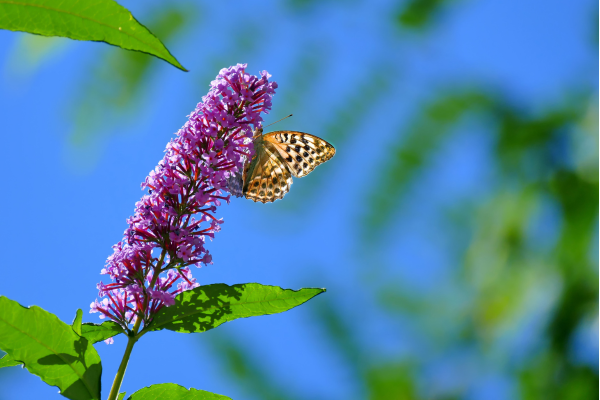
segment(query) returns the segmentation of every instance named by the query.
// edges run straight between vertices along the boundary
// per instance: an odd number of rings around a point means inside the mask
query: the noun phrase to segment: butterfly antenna
[[[291,114],[287,116],[266,126],[265,128],[274,124],[283,120],[287,118],[292,117],[293,114]]]

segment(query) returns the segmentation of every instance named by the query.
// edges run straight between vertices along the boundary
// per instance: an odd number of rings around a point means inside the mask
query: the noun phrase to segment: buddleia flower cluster
[[[244,164],[254,153],[252,141],[253,130],[262,127],[261,113],[268,113],[277,84],[269,81],[270,75],[265,71],[256,76],[245,73],[246,64],[239,64],[220,71],[206,95],[189,116],[188,120],[167,145],[163,158],[142,184],[142,188],[149,191],[136,203],[134,215],[127,220],[128,225],[122,241],[113,246],[114,253],[109,257],[102,272],[113,280],[107,284],[102,282],[97,285],[100,299],[91,304],[91,313],[100,313],[100,319],[108,318],[118,323],[125,329],[140,317],[145,327],[151,322],[154,314],[163,307],[174,304],[176,294],[199,286],[189,267],[212,264],[212,257],[205,247],[207,237],[212,240],[224,221],[215,216],[216,209],[224,201],[229,202],[229,195],[225,193],[228,179],[243,170]]]

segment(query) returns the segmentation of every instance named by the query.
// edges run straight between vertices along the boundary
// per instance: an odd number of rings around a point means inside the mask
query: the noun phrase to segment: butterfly
[[[292,177],[302,177],[310,173],[319,165],[332,158],[335,153],[335,148],[324,140],[313,135],[296,131],[276,131],[264,134],[262,129],[255,129],[253,139],[255,154],[246,164],[243,173],[237,173],[228,179],[228,189],[231,194],[237,197],[243,196],[256,202],[259,201],[263,203],[272,202],[278,199],[282,199],[289,190],[292,183]]]

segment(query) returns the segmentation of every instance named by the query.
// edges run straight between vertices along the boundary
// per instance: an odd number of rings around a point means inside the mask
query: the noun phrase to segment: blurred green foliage
[[[217,334],[207,335],[205,338],[209,339],[211,346],[211,350],[214,351],[216,357],[222,365],[229,373],[246,397],[254,397],[267,400],[290,399],[297,399],[292,394],[279,384],[275,380],[264,367],[260,360],[252,356],[236,338],[221,331]]]
[[[433,21],[435,17],[440,11],[443,6],[450,2],[449,0],[410,0],[402,3],[401,7],[396,16],[396,21],[401,27],[412,29],[422,29],[428,27]]]
[[[532,110],[497,91],[481,87],[453,85],[434,94],[398,131],[385,159],[379,161],[371,182],[366,182],[363,217],[355,232],[368,247],[366,254],[384,254],[392,250],[396,242],[376,240],[388,232],[420,172],[430,167],[441,146],[451,140],[467,117],[487,121],[492,145],[493,186],[483,199],[463,199],[457,204],[446,204],[446,215],[457,235],[467,239],[446,282],[424,295],[373,267],[369,273],[376,275],[364,280],[369,294],[391,321],[407,321],[431,352],[417,356],[411,352],[400,358],[375,354],[357,331],[351,317],[327,295],[321,298],[318,307],[309,307],[331,348],[341,356],[361,391],[355,398],[383,399],[467,399],[472,382],[456,381],[453,386],[435,390],[426,377],[429,366],[441,357],[461,349],[474,349],[482,362],[495,365],[500,372],[516,379],[515,395],[524,400],[597,398],[599,381],[597,368],[574,360],[572,348],[575,334],[585,321],[598,319],[598,279],[596,255],[591,253],[598,229],[598,117],[594,91],[565,92],[562,104],[547,104]],[[390,74],[375,68],[375,75],[355,85],[355,95],[345,96],[331,107],[331,116],[321,129],[338,149],[363,134],[358,128],[371,114],[369,107],[391,87]],[[235,377],[251,398],[298,399],[298,395],[282,392],[235,336],[213,338],[216,352],[225,359],[222,366]],[[328,56],[307,51],[290,77],[297,89],[278,106],[295,110],[310,99],[311,87],[329,63]],[[434,0],[415,0],[402,4],[396,20],[405,28],[426,28],[449,2]],[[548,204],[557,212],[559,221],[549,244],[541,245],[535,227]],[[304,202],[327,174],[313,177],[295,202]],[[535,346],[519,353],[514,343],[529,334],[536,336]],[[294,208],[291,198],[286,206]],[[401,327],[394,334],[402,335]]]
[[[431,103],[424,106],[423,111],[413,118],[408,127],[401,129],[396,136],[398,140],[390,150],[388,158],[379,168],[380,173],[376,175],[372,188],[385,188],[385,190],[372,190],[368,201],[372,206],[368,208],[363,223],[370,228],[369,232],[378,231],[386,221],[391,221],[389,216],[399,209],[402,193],[407,193],[406,187],[414,176],[426,163],[428,159],[436,150],[457,122],[468,112],[485,107],[489,100],[487,96],[476,91],[458,89],[439,94]],[[373,240],[377,237],[369,235]]]
[[[457,126],[466,115],[478,116],[490,122],[497,182],[482,201],[465,200],[447,207],[456,230],[465,231],[468,242],[449,281],[432,293],[424,295],[387,276],[368,280],[371,294],[391,318],[410,319],[427,343],[441,354],[466,346],[475,348],[483,359],[498,364],[503,371],[518,378],[518,393],[522,399],[587,399],[598,395],[598,372],[590,366],[573,361],[572,343],[575,332],[585,320],[594,319],[598,312],[597,264],[590,252],[598,222],[598,163],[574,170],[572,159],[579,159],[577,140],[586,135],[594,135],[598,128],[597,115],[590,117],[589,110],[593,105],[594,93],[567,95],[563,104],[535,113],[514,104],[498,93],[459,88],[441,92],[396,135],[397,143],[388,149],[388,158],[381,163],[366,200],[367,213],[358,232],[386,232],[393,219],[389,218],[401,207],[409,185],[421,171],[430,165],[432,156],[443,141],[451,140]],[[310,307],[330,344],[343,358],[368,399],[461,399],[468,395],[468,385],[459,384],[445,392],[429,393],[418,384],[431,359],[427,357],[392,359],[372,354],[368,345],[360,340],[344,311],[324,296],[317,307]],[[263,388],[273,386],[266,378],[249,374],[251,355],[232,337],[219,348],[227,354],[225,368],[241,380]],[[555,242],[548,246],[541,246],[531,232],[539,214],[548,202],[555,205],[560,215]],[[511,354],[505,342],[518,340],[532,315],[547,315],[537,333],[548,340],[537,344],[535,350],[520,354]],[[350,114],[356,104],[336,114],[336,121],[344,121],[343,114],[350,120],[349,125],[326,130],[340,142],[360,133],[351,131],[361,118]],[[370,246],[369,254],[388,251],[365,235],[362,240]],[[272,390],[265,398],[290,399],[289,395]]]
[[[398,206],[397,200],[417,171],[421,169],[443,134],[451,132],[451,127],[466,110],[495,118],[495,154],[497,158],[498,182],[488,200],[476,206],[465,201],[462,221],[455,221],[457,229],[471,222],[471,241],[463,259],[463,269],[456,272],[457,281],[469,298],[465,305],[438,324],[427,321],[422,330],[440,344],[439,330],[449,331],[449,324],[457,324],[457,317],[462,316],[464,324],[461,335],[478,344],[484,354],[498,348],[503,332],[517,320],[527,318],[537,291],[547,291],[553,302],[548,322],[542,332],[549,340],[537,353],[525,358],[514,373],[520,376],[520,393],[523,399],[579,399],[596,397],[598,393],[598,372],[589,366],[575,364],[570,353],[574,333],[585,319],[594,318],[598,313],[597,263],[590,255],[598,220],[598,171],[584,175],[572,170],[569,160],[575,158],[573,140],[595,95],[591,93],[575,98],[567,95],[563,106],[532,116],[498,95],[459,95],[460,91],[453,96],[441,95],[416,118],[380,170],[387,171],[376,184],[387,183],[387,189],[376,193],[371,201],[375,205],[366,219],[374,228],[382,229],[389,220],[384,217]],[[409,292],[392,285],[379,296],[384,306],[402,314],[409,313],[420,314],[420,318],[440,315],[439,307],[450,308],[442,303],[452,300],[441,296],[418,296],[402,300]],[[556,241],[549,249],[540,249],[527,235],[533,218],[543,204],[549,201],[555,203],[560,210],[561,220]],[[594,126],[588,128],[591,134],[598,133],[597,117]]]
[[[132,116],[140,116],[140,105],[144,103],[138,100],[148,88],[153,79],[150,75],[153,69],[157,64],[153,58],[141,53],[131,52],[113,51],[109,48],[102,51],[106,52],[102,63],[95,63],[89,70],[89,75],[83,78],[78,91],[68,109],[74,124],[74,129],[70,139],[76,145],[84,145],[91,141],[96,140],[99,135],[105,135],[124,123],[131,122]],[[195,3],[171,3],[165,7],[150,8],[149,15],[145,18],[154,33],[164,41],[168,43],[192,21],[196,21],[200,13]]]

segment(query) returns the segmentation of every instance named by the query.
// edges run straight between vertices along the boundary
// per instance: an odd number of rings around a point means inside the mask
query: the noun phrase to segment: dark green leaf
[[[61,321],[54,315],[36,306],[26,308],[4,296],[0,296],[0,348],[4,351],[14,360],[24,363],[29,372],[39,376],[42,380],[50,385],[60,387],[62,395],[70,399],[77,400],[100,399],[100,387],[101,365],[100,358],[93,346],[88,340],[77,335],[70,326]]]
[[[188,389],[182,386],[171,383],[167,383],[163,384],[159,384],[144,388],[136,392],[129,397],[128,400],[232,400],[228,397],[209,392],[192,388]]]
[[[81,336],[85,337],[89,341],[92,343],[96,343],[117,335],[124,332],[120,325],[112,321],[107,321],[101,324],[85,323],[82,326],[82,331]]]
[[[72,324],[72,328],[74,332],[78,334],[80,337],[82,334],[81,330],[82,320],[82,316],[83,314],[81,309],[77,309],[76,316]]]
[[[77,40],[96,41],[102,41],[125,49],[138,51],[153,55],[166,61],[180,69],[187,71],[170,53],[162,43],[144,26],[137,21],[128,10],[112,0],[91,0],[87,1],[71,0],[52,1],[44,0],[20,0],[14,1],[0,0],[0,28],[15,31],[22,31],[47,36],[62,36]]]
[[[21,365],[22,363],[16,361],[11,357],[7,354],[6,354],[1,358],[0,359],[0,368],[7,367],[15,366],[17,365]]]
[[[397,22],[403,27],[415,29],[422,28],[429,24],[433,18],[439,11],[439,9],[448,1],[444,0],[410,0],[404,7],[404,8],[397,16]]]
[[[283,289],[276,286],[268,286],[255,283],[231,285],[215,284],[203,286],[182,293],[177,296],[175,305],[161,309],[150,326],[149,330],[167,329],[183,333],[202,332],[212,329],[224,323],[238,318],[242,318],[279,313],[295,307],[324,292],[326,289],[308,288],[297,290]]]

